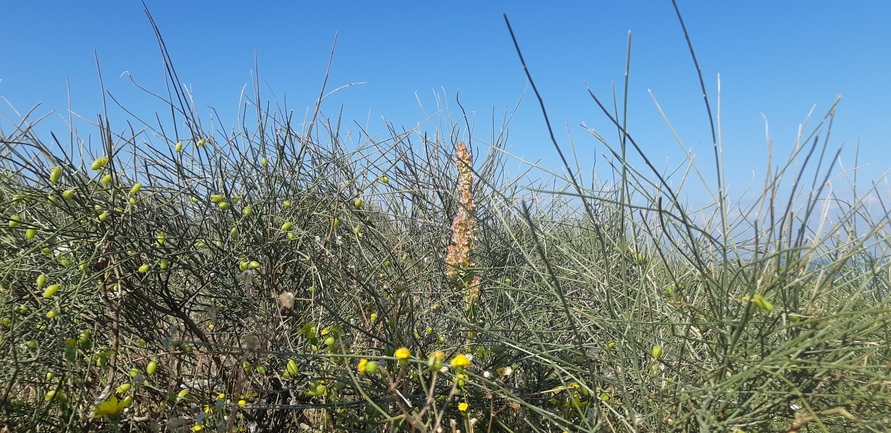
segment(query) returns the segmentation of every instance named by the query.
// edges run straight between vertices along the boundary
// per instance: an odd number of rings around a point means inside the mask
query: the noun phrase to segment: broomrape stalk
[[[447,268],[446,273],[448,277],[452,279],[458,289],[463,290],[468,314],[472,316],[472,311],[480,292],[481,280],[479,276],[475,275],[472,269],[475,264],[471,256],[475,234],[475,227],[476,219],[472,214],[475,208],[475,203],[473,195],[473,163],[472,154],[464,142],[459,142],[456,151],[456,161],[459,174],[457,190],[461,207],[451,226],[452,234],[452,243],[449,247],[446,257]]]

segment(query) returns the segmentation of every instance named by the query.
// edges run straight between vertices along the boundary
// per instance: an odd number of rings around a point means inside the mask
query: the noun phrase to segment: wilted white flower
[[[293,292],[287,291],[289,292],[284,292],[278,295],[278,299],[282,306],[287,309],[292,309],[294,301],[294,296]]]

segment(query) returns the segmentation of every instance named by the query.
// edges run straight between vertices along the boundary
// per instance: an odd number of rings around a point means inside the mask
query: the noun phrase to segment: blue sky
[[[189,85],[206,120],[215,106],[227,128],[235,123],[240,93],[251,81],[256,52],[265,98],[286,98],[299,117],[316,101],[335,33],[339,34],[328,89],[352,82],[366,82],[333,95],[322,108],[331,117],[343,107],[346,128],[358,132],[353,120],[372,132],[385,133],[382,117],[410,130],[436,110],[437,94],[457,115],[456,90],[463,106],[477,117],[474,138],[489,141],[493,109],[498,123],[523,98],[510,127],[509,151],[554,170],[560,165],[502,19],[502,11],[508,14],[536,83],[543,95],[560,144],[568,151],[567,124],[586,172],[597,154],[597,172],[607,172],[606,149],[579,125],[585,122],[614,144],[618,136],[587,93],[585,83],[603,100],[611,101],[611,85],[622,86],[628,30],[633,32],[628,129],[659,167],[680,165],[684,156],[647,92],[652,90],[686,147],[692,148],[708,177],[713,165],[709,127],[695,71],[670,1],[521,2],[517,1],[389,2],[256,2],[147,0],[184,84]],[[842,93],[829,147],[845,146],[842,163],[852,169],[855,146],[860,142],[861,181],[876,180],[891,167],[891,99],[891,1],[773,1],[722,2],[678,0],[696,50],[714,110],[720,73],[723,142],[731,195],[740,195],[750,182],[760,189],[766,169],[765,115],[774,142],[774,165],[784,161],[807,114],[815,106],[813,125]],[[144,115],[163,108],[130,83],[124,72],[149,89],[164,92],[161,56],[140,1],[71,2],[37,1],[5,2],[0,61],[0,94],[23,113],[39,102],[34,117],[55,111],[38,129],[49,143],[49,129],[64,137],[69,82],[73,111],[91,120],[102,109],[94,52],[98,55],[106,88],[128,108]],[[116,130],[125,128],[123,113],[113,111],[111,119]],[[77,125],[82,135],[91,132],[83,121]],[[11,117],[14,111],[3,103],[0,111]]]

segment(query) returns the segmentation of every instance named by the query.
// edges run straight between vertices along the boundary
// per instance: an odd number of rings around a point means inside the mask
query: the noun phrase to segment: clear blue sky
[[[190,86],[206,120],[213,105],[223,116],[222,124],[232,127],[242,87],[250,83],[256,51],[266,98],[285,96],[299,118],[316,100],[335,33],[339,36],[328,88],[359,81],[368,83],[347,89],[330,98],[322,110],[334,116],[343,105],[347,128],[356,131],[355,120],[373,132],[384,132],[382,117],[410,129],[425,118],[417,97],[432,114],[438,93],[456,113],[455,92],[459,90],[463,107],[477,115],[474,137],[487,141],[493,108],[498,119],[524,97],[510,130],[509,147],[513,153],[553,169],[559,165],[531,89],[523,96],[527,84],[501,14],[507,12],[563,146],[568,146],[567,123],[587,172],[596,153],[600,170],[607,171],[603,147],[579,126],[582,122],[599,130],[613,144],[618,136],[586,92],[584,81],[604,100],[611,100],[611,83],[622,84],[628,30],[633,32],[629,131],[660,166],[680,164],[683,155],[647,92],[652,90],[687,147],[693,147],[708,174],[713,166],[708,124],[694,68],[670,1],[599,1],[308,2],[146,1],[172,54],[181,81]],[[721,77],[724,148],[731,194],[739,194],[753,178],[759,188],[765,172],[766,151],[764,115],[768,120],[777,164],[789,153],[798,127],[815,104],[814,123],[842,93],[830,147],[845,144],[844,164],[852,168],[856,143],[861,142],[862,179],[878,179],[891,165],[891,1],[751,1],[739,2],[679,0],[714,106],[718,73]],[[67,109],[67,76],[74,111],[92,120],[102,108],[93,50],[98,54],[106,87],[131,110],[144,114],[161,108],[121,74],[126,71],[147,88],[164,92],[161,58],[153,33],[139,1],[67,2],[38,0],[3,2],[4,26],[0,42],[0,94],[23,113],[38,103],[37,115],[56,111],[39,129],[67,136],[63,119]],[[112,115],[114,129],[123,130],[123,115]],[[0,110],[10,117],[14,112],[4,103]],[[83,122],[78,127],[82,134],[91,132]]]

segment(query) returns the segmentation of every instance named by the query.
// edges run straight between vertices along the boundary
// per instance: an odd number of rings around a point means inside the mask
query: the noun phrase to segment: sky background
[[[345,130],[358,134],[358,125],[385,138],[384,118],[404,129],[416,128],[443,100],[457,117],[456,93],[476,124],[473,136],[478,153],[486,151],[494,111],[496,125],[520,102],[509,128],[508,151],[545,168],[559,170],[560,164],[502,18],[507,13],[547,109],[559,142],[570,157],[570,132],[582,169],[590,174],[592,163],[601,177],[609,173],[605,147],[579,125],[585,124],[599,131],[612,145],[618,143],[616,131],[589,96],[585,86],[611,105],[613,83],[621,91],[629,30],[633,32],[628,130],[660,169],[681,165],[685,156],[649,95],[652,90],[685,146],[695,154],[712,187],[714,166],[708,120],[692,60],[670,1],[600,1],[304,2],[146,1],[172,57],[182,83],[189,86],[206,123],[214,106],[228,128],[235,124],[241,91],[249,90],[257,54],[264,98],[285,99],[299,120],[316,101],[336,33],[337,46],[327,88],[364,81],[325,100],[322,112],[333,117],[343,109]],[[717,105],[717,76],[721,78],[721,118],[726,174],[731,196],[752,195],[763,183],[767,160],[765,117],[773,143],[774,165],[781,164],[792,150],[799,127],[813,108],[810,126],[815,126],[841,93],[829,147],[843,146],[842,165],[852,169],[858,142],[861,167],[858,189],[882,177],[891,162],[891,1],[751,1],[739,2],[678,0],[715,110]],[[124,72],[149,89],[166,94],[161,58],[153,32],[139,1],[2,1],[4,24],[0,39],[0,95],[23,114],[38,104],[31,119],[53,113],[36,128],[47,143],[50,129],[65,138],[69,87],[72,110],[92,121],[102,109],[94,50],[98,57],[106,88],[129,109],[148,118],[163,107],[132,84]],[[684,189],[693,203],[708,199],[703,189],[692,184]],[[126,117],[112,110],[112,128],[122,131]],[[14,110],[0,99],[0,112],[14,119]],[[85,122],[78,122],[79,133],[96,135]],[[421,124],[420,130],[432,132],[438,123]],[[638,158],[630,159],[637,168],[646,170]],[[9,120],[1,118],[0,127],[9,128]]]

